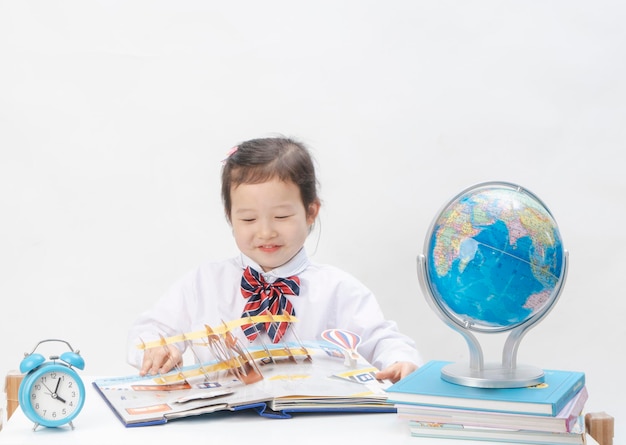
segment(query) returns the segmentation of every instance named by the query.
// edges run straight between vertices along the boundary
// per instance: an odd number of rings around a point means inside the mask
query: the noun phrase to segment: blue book
[[[406,404],[474,410],[552,416],[556,416],[565,406],[585,385],[585,373],[576,371],[544,370],[545,382],[538,385],[519,388],[483,388],[464,386],[448,382],[441,378],[441,369],[450,362],[438,361],[430,361],[408,376],[387,388],[390,403],[399,404]]]

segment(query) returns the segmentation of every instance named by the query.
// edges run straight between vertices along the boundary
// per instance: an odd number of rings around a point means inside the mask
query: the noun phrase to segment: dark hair
[[[277,178],[285,182],[290,181],[298,186],[305,209],[308,215],[310,204],[320,201],[317,194],[317,183],[313,161],[308,149],[302,143],[289,138],[278,137],[254,139],[243,142],[233,149],[225,161],[222,170],[222,199],[226,215],[229,221],[231,217],[231,189],[241,184],[252,184],[265,182],[273,178]]]

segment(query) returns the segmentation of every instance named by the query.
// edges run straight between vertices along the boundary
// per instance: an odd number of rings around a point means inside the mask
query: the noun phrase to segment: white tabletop
[[[50,428],[38,427],[34,432],[32,422],[26,418],[20,409],[16,410],[0,432],[0,444],[14,445],[21,444],[36,445],[109,444],[178,443],[207,443],[242,444],[277,444],[289,439],[300,445],[311,444],[322,445],[326,443],[351,445],[356,444],[398,445],[407,444],[416,445],[420,444],[457,445],[465,441],[445,439],[427,439],[411,437],[407,421],[398,418],[395,413],[370,414],[296,414],[290,419],[270,419],[262,417],[252,411],[217,413],[172,421],[163,425],[126,428],[109,408],[90,383],[96,378],[84,378],[87,391],[85,404],[80,414],[74,420],[74,430],[68,427]],[[470,441],[476,445],[484,442]]]

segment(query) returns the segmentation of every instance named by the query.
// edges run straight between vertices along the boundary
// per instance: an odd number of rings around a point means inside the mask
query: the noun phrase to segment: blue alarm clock
[[[31,353],[26,353],[20,364],[20,371],[25,375],[19,387],[18,396],[19,405],[26,416],[35,423],[33,431],[39,426],[52,427],[57,427],[67,424],[74,430],[72,420],[78,415],[82,408],[85,400],[85,386],[74,368],[84,369],[84,359],[79,355],[79,351],[75,351],[67,341],[55,339],[41,340],[35,347]],[[39,345],[46,342],[61,342],[66,344],[70,350],[63,353],[59,356],[52,354],[47,362],[43,355],[35,352]]]

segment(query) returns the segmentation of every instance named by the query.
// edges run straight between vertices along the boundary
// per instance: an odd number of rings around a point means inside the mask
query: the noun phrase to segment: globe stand
[[[466,320],[462,320],[455,315],[450,313],[438,302],[428,284],[427,275],[427,261],[425,255],[419,255],[418,260],[418,274],[420,283],[429,304],[446,324],[464,337],[468,345],[470,353],[470,360],[469,365],[461,363],[453,363],[442,368],[441,378],[449,382],[465,386],[488,388],[507,388],[524,387],[536,385],[544,381],[544,371],[536,367],[517,364],[517,353],[521,340],[526,333],[548,314],[555,304],[562,290],[567,271],[568,252],[564,250],[563,265],[563,279],[559,281],[552,303],[543,310],[523,323],[513,328],[503,328],[499,330],[486,330],[474,325]],[[483,352],[480,343],[471,330],[479,332],[499,332],[510,331],[503,348],[501,363],[485,363]]]

